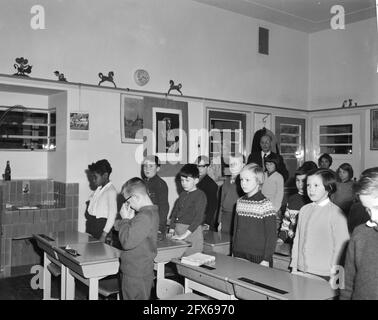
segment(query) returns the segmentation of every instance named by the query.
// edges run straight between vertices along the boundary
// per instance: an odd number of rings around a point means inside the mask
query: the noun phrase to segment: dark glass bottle
[[[4,175],[4,180],[6,181],[10,181],[11,179],[11,174],[10,161],[7,161]]]

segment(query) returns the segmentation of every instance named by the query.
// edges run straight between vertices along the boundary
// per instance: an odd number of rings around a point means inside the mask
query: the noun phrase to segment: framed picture
[[[182,153],[183,141],[182,111],[178,109],[154,108],[152,110],[152,127],[154,139],[153,142],[153,148],[154,152],[162,162],[181,162],[183,159]]]
[[[89,112],[77,111],[72,111],[74,112],[70,112],[70,118],[69,116],[70,125],[69,123],[70,129],[70,139],[73,140],[88,140],[89,138]]]
[[[373,150],[378,150],[378,109],[371,109],[370,122],[371,131],[370,138],[370,149]]]
[[[143,143],[143,135],[142,130],[144,127],[144,101],[143,97],[136,97],[121,94],[121,139],[122,143]]]
[[[143,156],[150,155],[157,155],[161,163],[159,174],[162,177],[176,177],[182,166],[188,162],[188,102],[168,99],[164,99],[146,96],[144,99],[144,124],[145,140],[143,143]]]
[[[70,112],[70,129],[73,130],[81,130],[88,131],[89,129],[89,113],[87,112]]]

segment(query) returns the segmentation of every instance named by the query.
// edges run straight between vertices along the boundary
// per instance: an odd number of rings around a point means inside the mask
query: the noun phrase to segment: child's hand
[[[169,229],[169,231],[167,235],[167,238],[172,238],[174,234],[174,229]]]
[[[219,232],[221,232],[221,229],[222,225],[220,221],[217,228],[218,233]]]
[[[260,265],[267,267],[269,267],[269,262],[264,260],[260,262]]]
[[[135,214],[135,211],[131,208],[129,204],[125,203],[121,206],[120,214],[123,220],[124,219],[130,219],[134,218]]]

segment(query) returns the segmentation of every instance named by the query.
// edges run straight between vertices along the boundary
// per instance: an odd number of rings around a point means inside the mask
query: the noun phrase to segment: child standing
[[[229,156],[229,168],[232,175],[226,179],[222,185],[221,194],[220,208],[218,218],[218,230],[228,234],[232,236],[234,216],[235,214],[235,208],[237,200],[243,195],[243,192],[240,185],[240,179],[239,174],[243,167],[245,161],[243,154],[238,153],[233,156]]]
[[[292,260],[290,265],[294,274],[298,271],[322,277],[328,281],[330,277],[333,267],[340,264],[340,259],[345,245],[349,238],[346,218],[343,214],[342,210],[329,200],[329,196],[335,191],[336,187],[334,174],[329,169],[318,169],[314,172],[311,172],[307,178],[307,193],[312,203],[305,205],[300,209],[297,229],[292,250]]]
[[[215,223],[216,213],[218,202],[218,186],[212,178],[208,174],[208,168],[210,164],[208,157],[202,155],[198,157],[196,161],[197,167],[199,171],[199,182],[196,187],[204,192],[207,198],[207,204],[205,212],[205,215],[203,223],[205,227],[213,231],[215,230]]]
[[[264,181],[262,188],[262,194],[267,197],[271,201],[276,212],[278,213],[282,205],[284,190],[284,180],[282,175],[277,171],[277,167],[279,162],[279,157],[275,154],[272,153],[265,157],[265,166],[266,170],[265,174]]]
[[[344,300],[348,299],[359,300],[378,300],[378,275],[377,271],[378,259],[378,167],[374,167],[366,170],[362,173],[360,178],[354,189],[359,196],[361,202],[368,212],[370,216],[370,220],[366,223],[355,228],[348,246],[345,267],[345,289],[341,291],[340,299]]]
[[[203,237],[202,224],[207,202],[205,193],[197,188],[197,184],[199,181],[199,170],[195,164],[185,164],[179,172],[182,187],[184,191],[180,193],[179,197],[176,202],[172,211],[170,227],[169,233],[172,239],[183,240],[191,242],[192,246],[187,249],[184,254],[185,256],[193,254],[193,253],[202,252],[203,248]]]
[[[119,229],[119,239],[123,249],[121,256],[122,291],[123,299],[128,300],[149,300],[154,278],[154,259],[157,254],[157,238],[159,221],[158,206],[154,205],[148,195],[146,185],[140,178],[132,178],[126,182],[122,188],[122,193],[126,200],[126,210],[122,210],[120,214],[122,218],[118,225]]]
[[[243,258],[255,263],[258,263],[265,266],[272,266],[272,257],[275,249],[277,237],[276,234],[276,212],[270,200],[265,197],[260,191],[264,176],[263,169],[257,165],[252,163],[245,166],[240,173],[241,186],[246,195],[237,200],[234,227],[232,246],[233,256]]]
[[[303,206],[309,202],[308,197],[304,195],[304,186],[306,178],[306,173],[303,169],[299,168],[295,173],[295,181],[297,189],[297,193],[292,195],[289,197],[284,216],[278,237],[279,237],[278,241],[282,243],[292,243],[294,238],[297,224],[297,220],[299,211]]]
[[[159,177],[158,173],[160,169],[160,162],[158,156],[147,156],[144,160],[142,165],[143,167],[143,177],[146,183],[147,189],[151,200],[154,204],[158,206],[159,216],[159,239],[165,238],[166,231],[167,217],[169,209],[168,194],[168,188],[167,184],[163,179]]]
[[[86,232],[103,242],[104,242],[113,227],[117,213],[117,192],[114,186],[109,179],[112,169],[108,161],[104,159],[96,162],[96,163],[89,166],[89,170],[93,172],[95,184],[97,188],[92,197],[90,198],[87,213]]]
[[[354,199],[353,186],[354,182],[352,181],[353,175],[353,170],[352,166],[348,163],[344,163],[336,170],[337,179],[336,186],[337,190],[331,197],[331,201],[341,208],[346,216],[349,212],[349,211]]]

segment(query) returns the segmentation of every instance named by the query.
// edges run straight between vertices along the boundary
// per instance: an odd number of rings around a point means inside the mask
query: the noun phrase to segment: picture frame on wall
[[[371,132],[370,137],[370,149],[373,150],[378,150],[378,109],[371,109],[370,120],[370,128]]]
[[[124,94],[121,94],[121,101],[120,106],[121,116],[121,139],[122,143],[143,143],[144,116],[144,98],[139,96],[132,96]]]
[[[69,113],[69,117],[70,139],[72,140],[88,140],[89,138],[89,112],[83,111],[73,111]]]
[[[154,138],[153,141],[153,149],[155,154],[159,157],[160,161],[167,162],[181,162],[183,159],[183,124],[182,111],[179,109],[152,108],[152,129]]]

